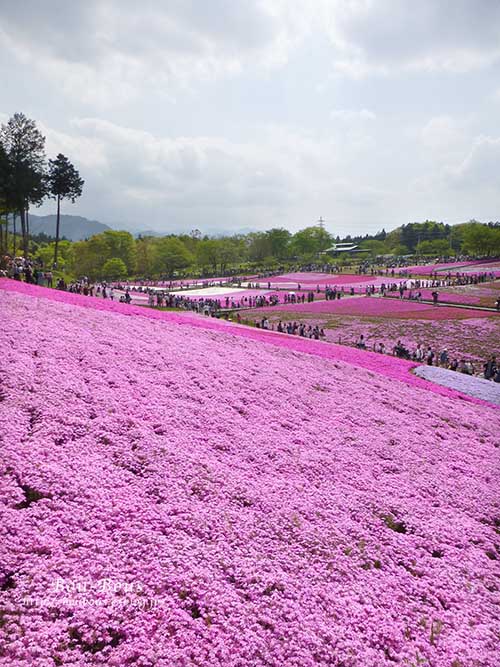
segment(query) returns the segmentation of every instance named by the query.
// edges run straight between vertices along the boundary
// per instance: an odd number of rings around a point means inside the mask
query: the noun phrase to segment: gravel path
[[[429,366],[419,366],[413,372],[420,377],[449,388],[457,390],[467,395],[487,401],[493,404],[500,405],[500,383],[498,383],[437,367]]]

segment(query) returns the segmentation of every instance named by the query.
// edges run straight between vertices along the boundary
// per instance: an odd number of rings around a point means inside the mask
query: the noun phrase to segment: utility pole
[[[325,222],[325,221],[321,215],[319,219],[318,218],[319,227],[324,230],[325,228],[324,224]]]

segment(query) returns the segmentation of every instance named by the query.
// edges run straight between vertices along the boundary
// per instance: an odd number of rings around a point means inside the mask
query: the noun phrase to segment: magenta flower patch
[[[440,305],[436,307],[432,305],[420,303],[406,299],[400,299],[388,297],[348,297],[338,300],[317,300],[311,303],[278,305],[279,310],[285,312],[297,312],[298,319],[302,313],[321,314],[328,313],[350,315],[378,317],[428,319],[435,320],[472,318],[484,317],[499,317],[496,313],[485,311],[468,309],[464,310]]]
[[[451,390],[428,391],[424,380],[401,381],[412,364],[394,364],[386,372],[378,356],[364,353],[371,370],[357,365],[359,351],[244,328],[206,318],[147,310],[0,280],[0,421],[2,521],[0,527],[1,665],[21,667],[61,665],[275,667],[429,665],[440,667],[497,664],[498,492],[498,413],[482,404],[463,401]]]

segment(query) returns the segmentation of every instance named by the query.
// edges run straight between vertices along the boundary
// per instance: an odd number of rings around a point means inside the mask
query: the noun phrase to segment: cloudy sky
[[[36,119],[47,138],[48,154],[66,153],[86,180],[85,194],[75,205],[67,204],[65,211],[108,222],[161,230],[268,228],[280,225],[296,231],[323,216],[333,233],[370,232],[428,218],[452,223],[470,219],[500,219],[500,0],[157,0],[0,0],[0,120],[19,110]]]

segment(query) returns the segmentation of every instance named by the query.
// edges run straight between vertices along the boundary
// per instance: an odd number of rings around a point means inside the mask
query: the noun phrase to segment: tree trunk
[[[17,256],[16,255],[16,222],[17,214],[15,211],[13,214],[13,257]]]
[[[7,213],[5,217],[5,231],[3,237],[2,246],[4,254],[8,254],[9,248],[9,236],[8,232],[9,220],[9,214]]]
[[[4,223],[0,224],[0,252],[2,256],[3,256],[5,252],[4,241],[4,237],[3,224]],[[8,214],[6,214],[6,227],[8,224]]]
[[[25,235],[23,250],[25,259],[26,258],[28,258],[29,250],[29,238],[30,234],[29,223],[29,209],[27,206],[26,211],[26,237]]]
[[[58,194],[57,201],[57,212],[56,231],[56,235],[54,255],[54,268],[58,269],[57,268],[58,254],[58,250],[60,230],[60,197]]]
[[[27,244],[26,221],[26,211],[23,206],[20,211],[21,227],[22,238],[22,242],[24,257],[27,258]]]

